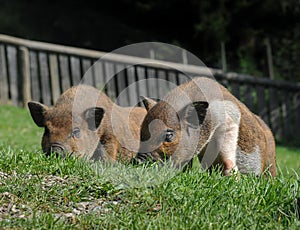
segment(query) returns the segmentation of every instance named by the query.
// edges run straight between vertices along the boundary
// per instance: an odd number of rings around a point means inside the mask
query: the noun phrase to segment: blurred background
[[[171,0],[167,1],[155,0],[114,0],[100,1],[93,0],[85,1],[57,0],[0,0],[0,33],[35,40],[99,50],[108,52],[128,44],[153,41],[173,44],[186,49],[196,55],[209,67],[220,68],[230,71],[291,81],[300,81],[300,0],[283,0],[279,1],[267,0],[213,0],[209,1],[189,0]],[[142,54],[149,58],[152,54]],[[154,58],[164,59],[164,56]],[[224,66],[224,56],[226,61]]]

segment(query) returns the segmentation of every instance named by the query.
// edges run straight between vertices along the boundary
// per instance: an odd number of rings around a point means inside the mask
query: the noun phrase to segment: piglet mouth
[[[162,160],[160,156],[157,152],[153,151],[154,152],[145,153],[141,153],[139,152],[131,161],[132,164],[135,165],[146,163],[146,162],[149,163],[162,162]]]
[[[51,144],[46,150],[46,152],[45,150],[47,156],[49,156],[53,154],[54,154],[58,157],[65,158],[67,156],[67,152],[65,147],[62,144],[58,143],[51,143]]]

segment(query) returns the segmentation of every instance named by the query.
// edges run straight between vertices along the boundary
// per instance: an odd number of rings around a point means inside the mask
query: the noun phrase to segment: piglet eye
[[[173,130],[167,129],[169,130],[166,130],[165,136],[165,140],[163,141],[168,142],[172,142],[175,136],[175,132]]]
[[[101,139],[100,142],[103,146],[106,142],[104,139]]]
[[[73,129],[72,133],[72,137],[79,138],[80,138],[80,128],[77,127]]]

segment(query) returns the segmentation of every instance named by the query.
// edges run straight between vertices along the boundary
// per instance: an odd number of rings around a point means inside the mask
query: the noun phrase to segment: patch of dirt
[[[66,213],[54,213],[53,215],[57,218],[64,218],[74,223],[76,216],[92,213],[103,214],[108,212],[111,210],[111,206],[120,204],[123,201],[119,200],[115,200],[111,201],[103,198],[99,199],[96,199],[92,197],[84,198],[89,201],[75,203],[69,201],[65,207],[73,211]],[[13,218],[33,218],[33,211],[31,207],[24,204],[24,201],[20,198],[13,194],[8,192],[0,193],[0,221],[4,220],[9,221]],[[6,180],[14,178],[25,178],[28,180],[35,178],[39,178],[42,186],[42,190],[46,192],[51,188],[56,185],[65,185],[73,182],[74,178],[69,178],[68,176],[62,177],[51,175],[39,175],[39,176],[30,174],[22,175],[17,175],[14,171],[13,176],[3,172],[0,172],[0,185],[6,185]],[[35,210],[35,216],[43,211]]]

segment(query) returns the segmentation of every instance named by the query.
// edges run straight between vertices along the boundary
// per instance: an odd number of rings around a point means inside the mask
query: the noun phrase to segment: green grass
[[[295,170],[299,172],[300,166],[300,148],[293,147],[279,146],[278,146],[276,150],[277,152],[277,163],[281,171],[282,169],[283,173],[293,173],[294,169]]]
[[[31,120],[28,111],[8,106],[0,106],[0,174],[0,216],[0,228],[9,229],[299,229],[300,222],[296,214],[295,198],[300,197],[299,185],[300,179],[300,149],[282,146],[277,147],[277,162],[280,174],[274,179],[241,175],[237,182],[235,177],[224,177],[217,171],[210,173],[201,171],[198,167],[194,167],[185,173],[179,173],[162,183],[157,183],[147,186],[122,186],[122,176],[128,173],[139,182],[151,169],[141,169],[138,173],[136,168],[129,166],[120,167],[117,171],[113,166],[108,167],[106,174],[101,165],[91,165],[79,159],[67,158],[63,160],[55,157],[46,157],[39,151],[42,132]],[[166,172],[159,171],[163,177]],[[113,180],[114,176],[121,180]]]
[[[35,150],[40,148],[41,137],[43,132],[43,130],[37,127],[31,118],[29,111],[22,109],[10,106],[0,106],[0,144],[10,146],[13,148],[20,148],[26,150]]]

